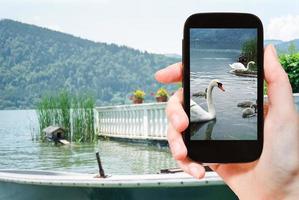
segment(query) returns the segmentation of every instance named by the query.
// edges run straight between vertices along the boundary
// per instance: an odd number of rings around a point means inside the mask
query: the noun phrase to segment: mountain
[[[201,49],[241,49],[244,42],[256,38],[257,33],[256,29],[223,29],[215,28],[217,29],[205,28],[196,29],[198,28],[191,28],[190,33],[191,47]]]
[[[256,29],[208,29],[202,28],[200,29],[191,29],[190,32],[191,47],[201,49],[227,49],[225,48],[234,49],[240,49],[243,43],[251,39],[256,37]],[[271,39],[269,40],[264,40],[264,45],[273,44],[277,49],[278,53],[288,53],[289,48],[292,43],[298,52],[299,50],[299,39],[296,39],[288,41],[284,41],[280,40]]]
[[[289,51],[289,47],[292,45],[294,45],[295,50],[298,51],[299,51],[299,39],[294,39],[294,40],[283,42],[276,44],[275,46],[278,50],[279,52],[283,53],[287,53]]]
[[[289,53],[288,50],[289,52],[289,47],[292,45],[294,45],[295,50],[298,51],[299,51],[299,39],[294,39],[289,41],[275,40],[266,40],[264,41],[264,45],[273,44],[276,48],[279,54],[280,53]]]
[[[264,40],[264,46],[265,46],[269,44],[277,45],[278,44],[283,43],[283,41],[281,40],[270,39],[268,40]]]
[[[124,46],[119,46],[115,44],[111,44],[95,42],[52,30],[11,20],[6,19],[0,21],[0,109],[33,108],[43,95],[56,92],[65,89],[74,94],[87,93],[91,94],[95,96],[97,105],[101,105],[122,104],[128,102],[128,97],[135,89],[143,89],[147,94],[146,99],[154,98],[148,94],[156,91],[161,85],[154,80],[154,74],[157,70],[170,64],[178,61],[179,59],[141,51]]]
[[[164,54],[164,56],[174,58],[176,58],[181,60],[182,58],[183,57],[179,54],[172,53],[170,54]]]

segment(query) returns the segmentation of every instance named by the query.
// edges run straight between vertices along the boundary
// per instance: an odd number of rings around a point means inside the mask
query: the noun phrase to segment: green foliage
[[[123,46],[119,46],[114,44],[98,43],[76,37],[66,34],[31,25],[21,23],[10,20],[0,20],[0,109],[33,108],[41,98],[43,96],[49,93],[55,93],[63,88],[69,91],[73,94],[80,94],[87,91],[95,96],[97,105],[102,105],[121,104],[127,101],[129,94],[136,88],[143,88],[147,94],[157,90],[162,85],[155,81],[153,77],[154,73],[159,69],[180,60],[177,58],[172,58],[161,55],[144,52]],[[174,86],[166,86],[170,89]]]
[[[73,100],[72,118],[73,128],[72,140],[76,141],[77,142],[92,142],[96,140],[94,129],[94,112],[95,102],[93,97],[92,96],[84,95],[85,96],[78,97],[74,97]]]
[[[156,94],[156,97],[165,97],[163,96],[168,97],[169,95],[166,89],[164,88],[159,88]]]
[[[142,90],[135,90],[133,93],[133,94],[136,99],[140,99],[143,100],[145,96],[145,92]]]
[[[40,101],[37,105],[37,112],[40,129],[41,138],[44,138],[42,131],[45,128],[51,125],[56,125],[65,128],[66,132],[66,138],[72,141],[79,142],[92,142],[95,140],[94,123],[94,112],[95,102],[93,97],[89,95],[77,96],[71,96],[68,92],[64,90],[56,95],[49,95],[42,97]]]
[[[255,38],[253,39],[247,40],[247,41],[243,43],[242,48],[242,52],[241,54],[245,56],[248,60],[248,62],[251,61],[255,61],[253,62],[257,63],[257,38]],[[256,65],[254,65],[254,67],[249,68],[252,70],[256,70]]]
[[[61,125],[65,128],[67,132],[70,132],[70,129],[69,129],[71,125],[70,122],[70,117],[71,101],[71,97],[68,93],[68,92],[64,90],[59,93],[61,94],[58,94],[57,101],[56,101],[58,105],[57,104],[56,109],[60,109],[61,123]]]
[[[280,63],[281,63],[285,70],[288,74],[289,79],[294,93],[298,93],[299,91],[299,52],[290,55],[288,54],[284,54],[279,56]]]
[[[267,83],[264,79],[264,85],[263,94],[266,95],[268,94],[268,90],[267,87],[268,89]]]

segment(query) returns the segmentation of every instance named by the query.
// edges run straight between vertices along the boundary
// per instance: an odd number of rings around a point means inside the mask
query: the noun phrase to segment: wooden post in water
[[[105,178],[108,176],[105,175],[104,170],[102,166],[99,154],[99,152],[96,152],[96,156],[98,164],[99,170],[99,175],[95,176],[98,178]]]

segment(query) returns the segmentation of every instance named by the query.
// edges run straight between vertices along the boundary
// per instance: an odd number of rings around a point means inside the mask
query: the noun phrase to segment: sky
[[[17,1],[13,0],[0,0],[0,19],[6,18],[45,27],[95,41],[100,42],[115,43],[119,45],[125,45],[133,48],[155,53],[172,53],[181,54],[181,42],[184,22],[189,15],[200,12],[247,12],[252,13],[260,17],[263,23],[266,39],[278,39],[286,41],[299,38],[299,0],[253,0],[249,1],[241,0],[140,0],[21,0]]]

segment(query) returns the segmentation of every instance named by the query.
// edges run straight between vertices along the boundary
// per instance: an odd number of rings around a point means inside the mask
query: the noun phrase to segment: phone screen
[[[257,71],[259,66],[257,64],[257,28],[191,28],[190,31],[190,119],[190,140],[257,140],[258,119],[257,114],[257,81]]]

